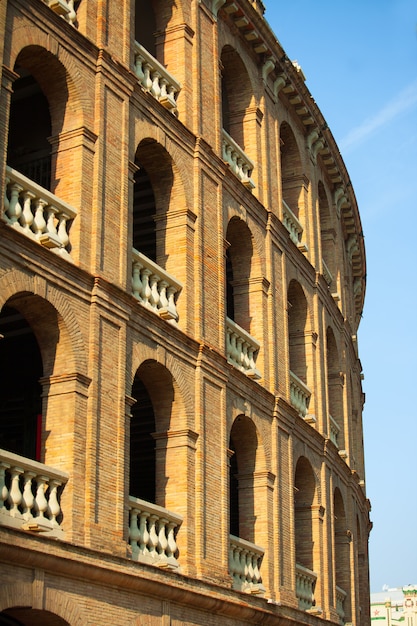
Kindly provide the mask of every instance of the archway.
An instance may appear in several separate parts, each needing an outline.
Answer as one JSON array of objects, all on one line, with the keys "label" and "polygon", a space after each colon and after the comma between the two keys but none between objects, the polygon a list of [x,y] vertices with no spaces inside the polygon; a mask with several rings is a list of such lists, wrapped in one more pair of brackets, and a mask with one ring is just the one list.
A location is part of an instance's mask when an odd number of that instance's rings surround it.
[{"label": "archway", "polygon": [[0,613],[0,626],[70,626],[68,622],[51,612],[43,610],[29,608],[27,607],[13,607],[5,610]]},{"label": "archway", "polygon": [[38,344],[32,328],[25,317],[13,306],[7,305],[2,308],[0,315],[0,333],[2,337],[0,344],[0,369],[2,373],[0,380],[0,447],[14,453],[37,461],[41,461],[42,405],[42,388],[39,381],[43,374],[43,366],[42,359]]}]

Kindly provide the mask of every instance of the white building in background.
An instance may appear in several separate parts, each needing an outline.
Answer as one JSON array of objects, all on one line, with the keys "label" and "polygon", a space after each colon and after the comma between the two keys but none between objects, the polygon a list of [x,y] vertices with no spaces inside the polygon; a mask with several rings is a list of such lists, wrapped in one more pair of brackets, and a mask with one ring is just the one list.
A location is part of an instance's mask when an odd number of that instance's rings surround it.
[{"label": "white building in background", "polygon": [[371,623],[375,625],[377,624],[381,626],[385,625],[389,626],[399,624],[406,626],[417,626],[417,585],[409,585],[404,587],[392,588],[385,589],[381,592],[371,594]]}]

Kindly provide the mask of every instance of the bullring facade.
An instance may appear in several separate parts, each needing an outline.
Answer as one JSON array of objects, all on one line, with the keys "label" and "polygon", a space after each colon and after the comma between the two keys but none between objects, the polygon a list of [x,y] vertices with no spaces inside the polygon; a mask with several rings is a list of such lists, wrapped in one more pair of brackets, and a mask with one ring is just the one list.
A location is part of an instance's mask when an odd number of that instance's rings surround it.
[{"label": "bullring facade", "polygon": [[8,0],[0,5],[2,78],[0,116],[2,210],[0,266],[1,399],[0,406],[0,624],[96,625],[107,624],[280,624],[369,624],[368,547],[369,503],[366,499],[361,418],[363,401],[356,335],[365,296],[365,256],[360,219],[350,179],[329,128],[308,90],[301,67],[289,60],[264,18],[261,0]]}]

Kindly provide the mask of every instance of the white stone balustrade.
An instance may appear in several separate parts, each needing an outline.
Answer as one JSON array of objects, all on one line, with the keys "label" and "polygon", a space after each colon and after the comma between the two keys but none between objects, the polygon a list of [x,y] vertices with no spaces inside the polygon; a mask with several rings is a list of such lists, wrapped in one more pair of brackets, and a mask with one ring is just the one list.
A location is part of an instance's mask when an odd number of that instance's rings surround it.
[{"label": "white stone balustrade", "polygon": [[317,574],[309,569],[299,564],[296,564],[296,596],[299,602],[299,608],[302,610],[310,610],[315,604],[314,594],[317,578]]},{"label": "white stone balustrade", "polygon": [[176,535],[183,521],[182,517],[171,512],[161,507],[131,496],[129,496],[129,541],[132,559],[142,562],[178,571]]},{"label": "white stone balustrade", "polygon": [[328,285],[330,286],[333,281],[333,277],[327,265],[324,260],[323,258],[322,260],[322,273],[325,280]]},{"label": "white stone balustrade", "polygon": [[75,25],[76,19],[76,12],[74,6],[74,0],[44,0],[45,4],[46,4],[56,13],[72,25]]},{"label": "white stone balustrade", "polygon": [[265,592],[265,587],[263,586],[260,571],[262,560],[264,555],[264,551],[261,547],[237,537],[230,535],[229,556],[229,572],[233,578],[232,588],[252,594],[256,594],[263,596]]},{"label": "white stone balustrade", "polygon": [[336,608],[337,614],[342,624],[343,623],[344,623],[345,614],[344,605],[345,599],[347,595],[347,594],[344,590],[337,586],[336,587]]},{"label": "white stone balustrade", "polygon": [[260,379],[261,375],[259,371],[256,367],[256,357],[260,347],[260,343],[242,328],[229,318],[226,318],[226,353],[228,362],[244,373],[249,377],[255,379]]},{"label": "white stone balustrade", "polygon": [[293,406],[302,418],[306,417],[310,400],[311,395],[311,391],[304,382],[297,377],[291,370],[290,372],[290,398],[292,406]]},{"label": "white stone balustrade", "polygon": [[134,297],[142,304],[155,312],[163,318],[173,323],[178,322],[178,315],[176,307],[176,300],[182,288],[182,284],[147,257],[133,248],[132,251],[132,292]]},{"label": "white stone balustrade", "polygon": [[334,444],[337,447],[339,447],[338,442],[338,437],[340,430],[340,429],[337,423],[331,415],[329,415],[329,419],[330,439]]},{"label": "white stone balustrade", "polygon": [[254,164],[240,147],[224,129],[222,131],[222,158],[225,163],[229,165],[230,169],[234,173],[247,189],[251,190],[255,188],[255,184],[251,177],[254,166]]},{"label": "white stone balustrade", "polygon": [[306,244],[302,244],[302,240],[303,228],[300,222],[288,205],[284,200],[282,200],[283,214],[283,224],[287,230],[290,236],[291,241],[303,252],[308,250]]},{"label": "white stone balustrade", "polygon": [[181,89],[180,83],[139,43],[135,41],[134,64],[135,73],[143,89],[148,92],[166,108],[176,115],[177,112],[177,105],[176,100]]},{"label": "white stone balustrade", "polygon": [[69,476],[64,472],[52,468],[40,463],[1,449],[0,454],[0,525],[11,527],[58,537],[63,537],[63,530],[59,521],[62,513],[59,499],[60,489],[67,483]]},{"label": "white stone balustrade", "polygon": [[67,249],[70,243],[69,232],[70,221],[76,217],[77,213],[75,209],[61,200],[53,194],[17,171],[7,166],[6,171],[6,183],[5,190],[3,220],[11,226],[46,247],[70,260],[70,255]]}]

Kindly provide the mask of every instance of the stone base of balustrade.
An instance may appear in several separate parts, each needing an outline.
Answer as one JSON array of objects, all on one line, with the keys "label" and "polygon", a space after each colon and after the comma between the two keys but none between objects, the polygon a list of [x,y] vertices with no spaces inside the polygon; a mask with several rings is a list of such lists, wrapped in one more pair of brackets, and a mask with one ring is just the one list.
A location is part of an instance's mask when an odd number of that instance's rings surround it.
[{"label": "stone base of balustrade", "polygon": [[175,323],[177,322],[179,317],[176,311],[170,308],[166,307],[167,308],[162,308],[157,310],[157,312],[162,319]]},{"label": "stone base of balustrade", "polygon": [[180,572],[180,567],[178,562],[174,556],[169,557],[163,556],[156,553],[153,555],[149,553],[142,553],[138,552],[136,553],[131,553],[132,560],[142,563],[152,565],[162,569],[165,569],[173,571]]},{"label": "stone base of balustrade", "polygon": [[252,595],[257,595],[262,598],[266,592],[266,590],[262,583],[250,583],[246,581],[243,581],[239,579],[234,579],[232,585],[232,589],[236,590]]},{"label": "stone base of balustrade", "polygon": [[55,235],[49,233],[45,233],[41,235],[40,234],[38,241],[45,247],[50,249],[57,248],[61,247],[62,246],[61,242],[58,237],[59,236],[53,236]]},{"label": "stone base of balustrade", "polygon": [[54,526],[47,518],[31,518],[25,519],[19,512],[19,515],[15,517],[11,516],[8,510],[3,507],[0,511],[0,526],[21,530],[31,534],[64,539],[64,532],[62,528],[58,526]]},{"label": "stone base of balustrade", "polygon": [[258,380],[262,378],[260,371],[255,368],[254,369],[244,370],[243,370],[246,375],[247,376],[252,379],[254,380]]}]

